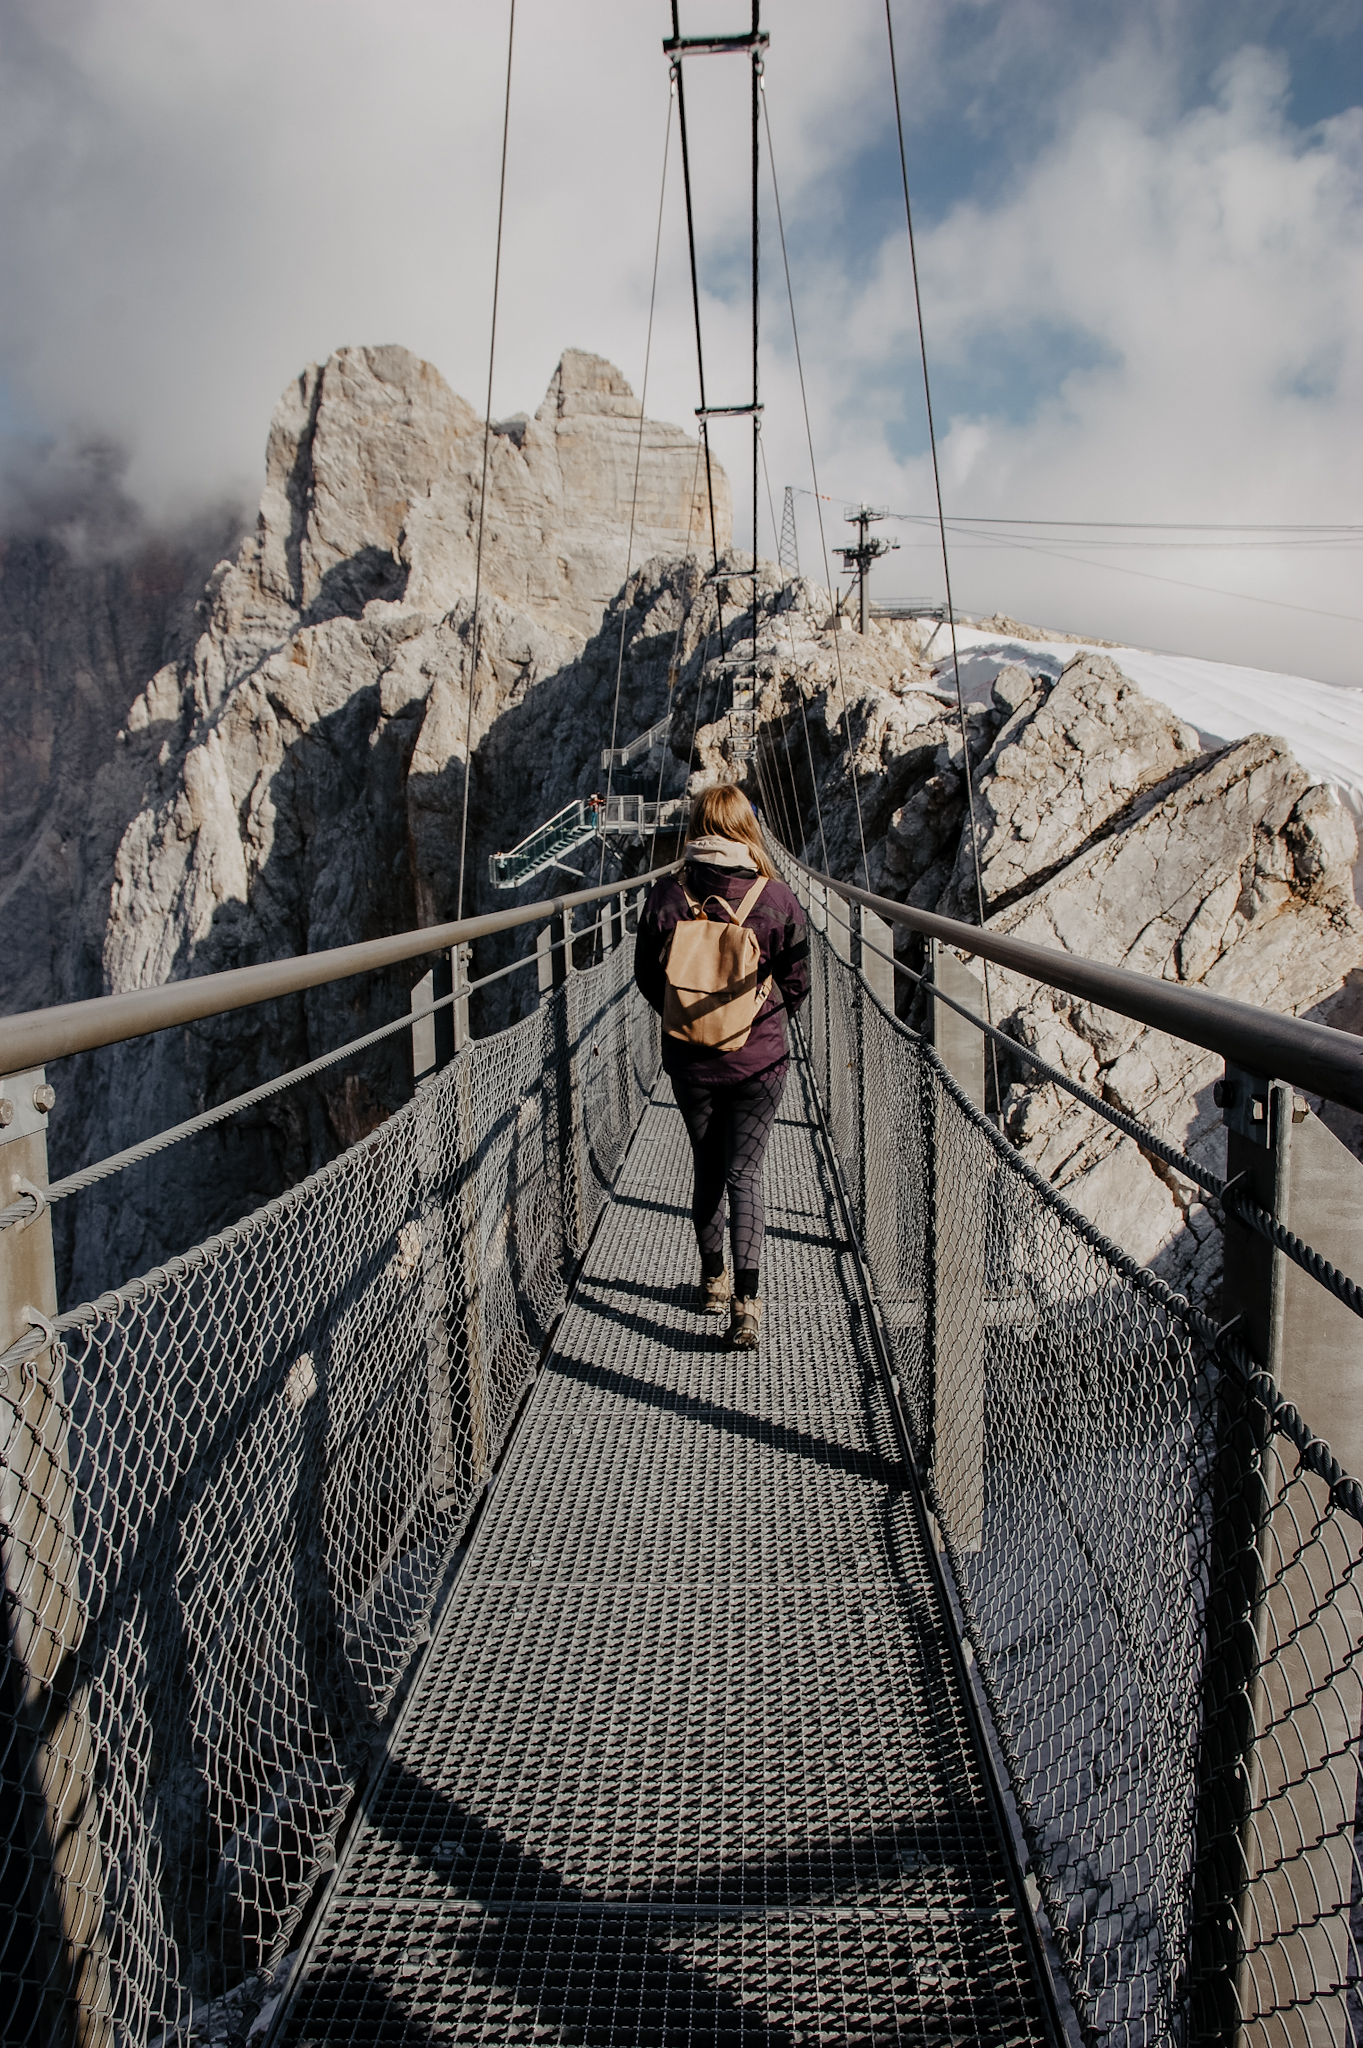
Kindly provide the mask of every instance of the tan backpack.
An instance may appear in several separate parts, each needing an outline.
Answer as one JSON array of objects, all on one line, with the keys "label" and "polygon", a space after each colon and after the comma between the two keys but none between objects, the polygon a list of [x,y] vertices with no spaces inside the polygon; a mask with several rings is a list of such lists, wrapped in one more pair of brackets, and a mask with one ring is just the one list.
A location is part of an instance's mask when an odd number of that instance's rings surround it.
[{"label": "tan backpack", "polygon": [[[733,909],[723,897],[709,897],[699,904],[682,888],[693,916],[675,926],[664,959],[666,983],[662,1028],[668,1035],[688,1043],[721,1051],[737,1050],[746,1044],[753,1024],[771,989],[771,977],[759,980],[760,942],[744,924],[767,883],[761,877]],[[711,921],[704,914],[705,904],[712,900],[724,904],[725,921]]]}]

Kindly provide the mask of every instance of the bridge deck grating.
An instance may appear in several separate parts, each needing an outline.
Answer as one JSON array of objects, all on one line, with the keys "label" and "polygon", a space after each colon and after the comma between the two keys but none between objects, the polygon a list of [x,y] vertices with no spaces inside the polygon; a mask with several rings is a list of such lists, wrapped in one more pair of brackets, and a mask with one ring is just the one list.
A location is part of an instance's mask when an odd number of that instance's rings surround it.
[{"label": "bridge deck grating", "polygon": [[803,1074],[794,1068],[768,1161],[767,1327],[758,1353],[728,1352],[720,1325],[695,1310],[685,1134],[669,1099],[650,1104],[422,1670],[411,1705],[357,1829],[286,2019],[288,2042],[815,2042],[1034,2043],[1049,2037],[915,1519],[894,1486],[894,1445]]}]

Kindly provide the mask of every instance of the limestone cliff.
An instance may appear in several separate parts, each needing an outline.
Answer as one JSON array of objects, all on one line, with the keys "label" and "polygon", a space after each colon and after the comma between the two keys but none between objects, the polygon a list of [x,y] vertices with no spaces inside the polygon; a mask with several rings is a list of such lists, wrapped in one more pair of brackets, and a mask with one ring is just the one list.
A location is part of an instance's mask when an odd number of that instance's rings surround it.
[{"label": "limestone cliff", "polygon": [[[1356,1030],[1362,1018],[1363,924],[1352,887],[1358,840],[1350,816],[1331,789],[1311,783],[1282,741],[1264,735],[1205,752],[1196,733],[1122,674],[1118,658],[1084,651],[1054,680],[1013,666],[995,680],[992,706],[967,708],[981,883],[988,926],[1046,945]],[[915,627],[874,624],[866,636],[826,630],[827,596],[811,591],[791,614],[772,607],[757,629],[768,733],[763,790],[778,819],[783,800],[810,857],[893,898],[976,922],[976,894],[958,713],[918,658],[923,637]],[[1021,1058],[1002,1067],[1006,1129],[1028,1159],[1126,1248],[1205,1301],[1213,1298],[1219,1274],[1220,1236],[1191,1187],[1054,1086],[1035,1087]],[[1169,1038],[991,969],[990,1006],[1002,1028],[1083,1084],[1214,1166],[1225,1154],[1222,1127],[1211,1097],[1220,1062]],[[1356,1120],[1330,1109],[1326,1119],[1360,1151]]]},{"label": "limestone cliff", "polygon": [[[98,991],[112,858],[128,809],[94,787],[99,770],[113,756],[116,734],[147,677],[192,641],[203,584],[223,546],[234,540],[241,527],[227,512],[171,539],[142,532],[130,506],[115,503],[97,535],[73,533],[40,509],[29,530],[0,539],[0,686],[3,690],[3,744],[0,748],[0,955],[6,1008],[23,1009]],[[92,896],[84,863],[94,856],[99,883]]]},{"label": "limestone cliff", "polygon": [[[573,675],[624,576],[637,451],[636,556],[693,550],[709,514],[695,443],[676,428],[645,421],[622,376],[598,357],[567,351],[535,417],[495,423],[490,448],[478,674],[469,673],[484,426],[470,407],[405,349],[344,349],[286,391],[269,430],[265,487],[254,533],[212,573],[191,638],[123,700],[118,729],[92,738],[83,789],[66,802],[59,877],[43,902],[10,900],[7,1007],[135,987],[344,942],[454,915],[465,777],[473,759],[466,908],[479,902],[478,878],[517,804],[477,770],[487,732],[548,678]],[[58,1212],[68,1293],[106,1284],[215,1226],[369,1128],[407,1092],[407,1053],[399,1040],[390,1054],[123,1179],[116,1199],[92,1199]],[[406,1006],[409,973],[351,985],[71,1063],[61,1075],[52,1135],[55,1168],[94,1156],[355,1035]],[[45,714],[58,724],[78,684],[53,687]],[[602,746],[599,715],[571,755],[574,766]],[[721,546],[728,541],[728,485],[715,470]],[[87,941],[63,975],[52,972],[53,951],[73,956],[72,932]],[[514,777],[533,805],[534,775]]]}]

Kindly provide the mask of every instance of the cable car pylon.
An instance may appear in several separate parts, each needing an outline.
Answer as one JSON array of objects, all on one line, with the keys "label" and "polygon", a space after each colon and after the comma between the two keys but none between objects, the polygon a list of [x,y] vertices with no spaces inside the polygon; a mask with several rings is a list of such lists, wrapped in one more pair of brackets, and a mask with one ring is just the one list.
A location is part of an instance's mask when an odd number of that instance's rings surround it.
[{"label": "cable car pylon", "polygon": [[844,519],[859,530],[856,544],[836,548],[835,552],[843,558],[844,571],[857,575],[859,603],[859,630],[864,634],[867,628],[869,571],[874,560],[899,547],[899,542],[869,535],[869,526],[889,516],[886,508],[869,506],[864,503],[845,510]]}]

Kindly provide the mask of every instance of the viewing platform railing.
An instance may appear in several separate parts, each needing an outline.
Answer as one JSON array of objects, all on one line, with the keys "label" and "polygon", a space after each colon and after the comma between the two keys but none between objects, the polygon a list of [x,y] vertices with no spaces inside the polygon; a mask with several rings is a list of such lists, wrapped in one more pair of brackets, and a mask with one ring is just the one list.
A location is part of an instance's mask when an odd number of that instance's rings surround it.
[{"label": "viewing platform railing", "polygon": [[636,761],[644,758],[667,737],[671,723],[671,711],[643,733],[624,745],[613,749],[603,749],[600,758],[601,770],[607,772],[616,769],[626,769]]},{"label": "viewing platform railing", "polygon": [[651,800],[632,793],[594,800],[576,798],[508,853],[489,855],[489,878],[496,889],[516,888],[555,867],[577,875],[582,871],[568,867],[564,857],[603,835],[659,831],[675,832],[684,830],[689,811],[689,800],[683,797]]}]

